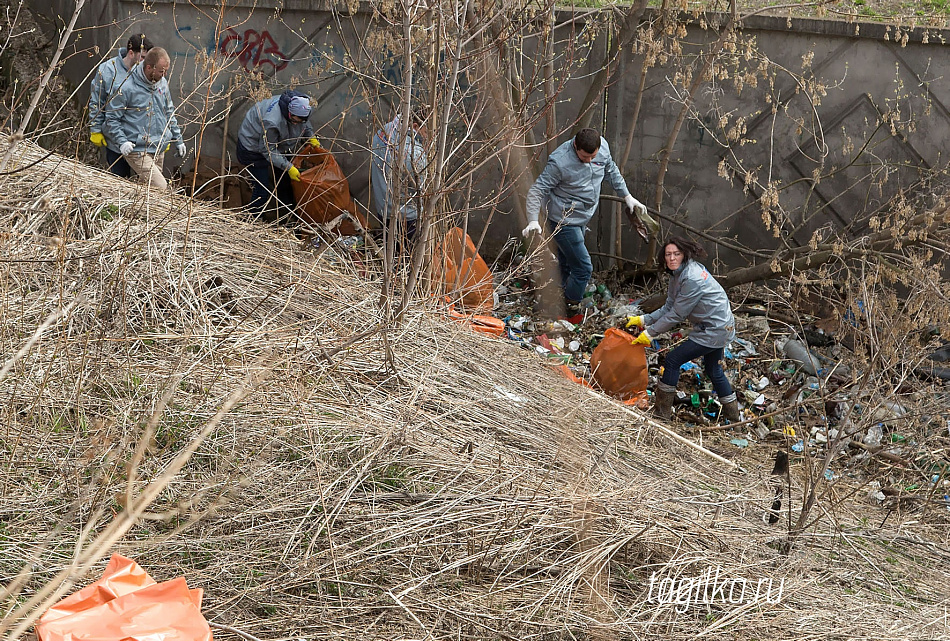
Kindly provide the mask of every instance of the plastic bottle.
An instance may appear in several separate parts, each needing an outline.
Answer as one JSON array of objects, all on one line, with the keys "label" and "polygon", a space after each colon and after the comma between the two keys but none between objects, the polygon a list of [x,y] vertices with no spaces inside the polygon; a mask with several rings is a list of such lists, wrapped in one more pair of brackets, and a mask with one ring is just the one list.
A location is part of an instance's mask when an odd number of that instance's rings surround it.
[{"label": "plastic bottle", "polygon": [[817,375],[820,365],[818,361],[810,352],[805,344],[795,338],[789,337],[779,343],[778,347],[788,359],[798,362],[804,371],[813,376]]},{"label": "plastic bottle", "polygon": [[882,425],[878,423],[869,427],[867,433],[863,439],[863,444],[871,446],[880,446],[883,434]]}]

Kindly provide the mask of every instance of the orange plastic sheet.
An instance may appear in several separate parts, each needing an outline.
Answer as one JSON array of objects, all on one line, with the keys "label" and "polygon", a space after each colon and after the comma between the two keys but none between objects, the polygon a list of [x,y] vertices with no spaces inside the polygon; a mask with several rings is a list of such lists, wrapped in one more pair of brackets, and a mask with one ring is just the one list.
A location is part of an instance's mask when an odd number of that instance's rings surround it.
[{"label": "orange plastic sheet", "polygon": [[468,323],[471,329],[476,332],[485,334],[496,337],[502,337],[505,333],[505,321],[491,316],[474,314],[470,315],[460,313],[453,308],[455,307],[449,307],[449,317],[459,322]]},{"label": "orange plastic sheet", "polygon": [[587,387],[590,388],[592,387],[589,382],[579,377],[572,372],[568,366],[562,364],[553,368],[566,378],[574,382]]},{"label": "orange plastic sheet", "polygon": [[648,382],[648,374],[644,347],[640,345],[632,345],[633,336],[617,328],[608,328],[602,340],[593,351],[590,361],[590,366],[594,380],[601,389],[608,394],[624,401],[632,400],[634,405],[644,401]]},{"label": "orange plastic sheet", "polygon": [[332,154],[321,147],[313,147],[307,144],[294,159],[293,163],[301,172],[299,181],[291,181],[298,213],[304,221],[313,224],[328,225],[339,219],[337,229],[341,235],[355,235],[359,233],[353,220],[357,220],[363,229],[367,229],[367,220],[359,214],[350,193],[347,179]]},{"label": "orange plastic sheet", "polygon": [[461,228],[455,227],[446,234],[442,247],[443,263],[443,279],[446,292],[458,291],[459,302],[463,308],[477,312],[490,312],[494,305],[494,289],[492,275],[486,263],[478,253],[469,235],[465,234]]},{"label": "orange plastic sheet", "polygon": [[36,624],[36,635],[40,641],[212,641],[212,632],[200,609],[203,590],[188,588],[184,577],[158,584],[133,560],[114,553],[100,580],[65,598],[50,608]]}]

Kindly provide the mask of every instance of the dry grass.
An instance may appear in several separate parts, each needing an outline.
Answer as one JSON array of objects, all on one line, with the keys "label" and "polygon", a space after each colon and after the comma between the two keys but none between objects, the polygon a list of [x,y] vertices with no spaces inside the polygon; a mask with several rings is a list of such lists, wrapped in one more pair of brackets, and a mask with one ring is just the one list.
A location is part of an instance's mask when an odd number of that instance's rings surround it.
[{"label": "dry grass", "polygon": [[[0,347],[12,369],[0,383],[2,470],[0,487],[0,583],[8,585],[25,568],[23,590],[4,601],[5,616],[83,556],[130,505],[147,512],[114,546],[163,580],[184,573],[190,585],[204,587],[207,617],[265,638],[363,639],[790,638],[933,639],[947,636],[948,513],[942,505],[917,503],[891,510],[870,506],[842,480],[819,508],[826,516],[808,530],[788,556],[776,550],[786,531],[761,520],[771,500],[768,451],[743,450],[744,474],[676,443],[642,420],[546,370],[530,352],[472,334],[416,305],[402,326],[353,342],[349,339],[377,325],[377,282],[360,278],[334,248],[318,256],[303,250],[285,230],[267,229],[181,198],[146,194],[141,188],[27,145],[0,189]],[[733,577],[786,579],[779,604],[692,606],[683,613],[646,601],[649,575],[692,577],[713,565]],[[41,324],[66,305],[72,305],[20,359],[14,357]],[[196,449],[179,473],[168,466],[190,446]],[[162,490],[149,505],[134,502],[149,488]],[[705,445],[731,456],[736,453],[720,438]],[[237,402],[219,419],[213,417],[229,398]],[[131,474],[136,442],[142,446],[140,461]]]}]

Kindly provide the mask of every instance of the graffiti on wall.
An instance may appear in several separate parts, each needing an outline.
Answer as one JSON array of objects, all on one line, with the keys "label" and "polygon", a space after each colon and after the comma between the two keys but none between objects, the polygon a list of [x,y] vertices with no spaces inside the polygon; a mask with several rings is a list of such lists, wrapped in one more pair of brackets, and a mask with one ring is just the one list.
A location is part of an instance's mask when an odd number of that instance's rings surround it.
[{"label": "graffiti on wall", "polygon": [[232,28],[228,28],[222,35],[218,45],[218,53],[224,57],[237,59],[246,71],[255,71],[269,64],[273,71],[282,71],[288,65],[288,56],[284,54],[279,45],[267,30],[259,31],[252,29],[247,29],[240,33]]}]

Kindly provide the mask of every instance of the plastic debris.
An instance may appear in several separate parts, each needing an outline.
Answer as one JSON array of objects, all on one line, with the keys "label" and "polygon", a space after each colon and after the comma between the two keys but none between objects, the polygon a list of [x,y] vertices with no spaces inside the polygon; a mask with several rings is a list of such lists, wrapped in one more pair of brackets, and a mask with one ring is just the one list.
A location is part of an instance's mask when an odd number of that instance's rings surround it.
[{"label": "plastic debris", "polygon": [[791,449],[795,452],[796,452],[800,453],[804,451],[804,444],[803,440],[799,440],[798,442],[794,443],[791,447]]},{"label": "plastic debris", "polygon": [[862,440],[862,442],[866,445],[875,447],[880,445],[883,435],[882,424],[878,423],[870,427]]},{"label": "plastic debris", "polygon": [[871,502],[879,504],[883,502],[886,497],[881,490],[881,484],[877,481],[873,481],[869,486],[868,498]]},{"label": "plastic debris", "polygon": [[730,441],[731,444],[738,446],[736,447],[744,448],[748,447],[749,443],[748,439],[740,438],[735,438]]},{"label": "plastic debris", "polygon": [[203,591],[199,589],[189,589],[184,577],[158,583],[133,560],[114,554],[99,580],[56,603],[42,616],[36,626],[36,634],[39,641],[103,641],[113,639],[132,639],[142,641],[212,641],[211,629],[200,610]]},{"label": "plastic debris", "polygon": [[527,403],[529,399],[514,393],[497,384],[493,386],[496,397],[506,399],[521,404]]},{"label": "plastic debris", "polygon": [[757,356],[758,353],[754,345],[748,341],[737,337],[733,341],[742,347],[733,354],[741,358]]},{"label": "plastic debris", "polygon": [[781,352],[789,359],[799,363],[802,370],[813,376],[817,375],[820,365],[817,359],[811,354],[806,345],[797,339],[790,336],[777,342],[776,345]]}]

